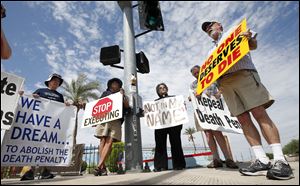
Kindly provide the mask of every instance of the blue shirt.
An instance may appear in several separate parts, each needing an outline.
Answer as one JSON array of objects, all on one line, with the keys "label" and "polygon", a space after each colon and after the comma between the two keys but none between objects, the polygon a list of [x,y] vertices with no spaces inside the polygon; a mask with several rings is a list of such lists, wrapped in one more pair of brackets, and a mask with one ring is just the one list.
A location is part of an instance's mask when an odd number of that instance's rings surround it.
[{"label": "blue shirt", "polygon": [[64,103],[64,99],[62,94],[61,94],[55,90],[51,90],[47,88],[39,88],[41,89],[37,89],[33,94],[38,94],[40,97],[51,100],[56,101],[63,103]]}]

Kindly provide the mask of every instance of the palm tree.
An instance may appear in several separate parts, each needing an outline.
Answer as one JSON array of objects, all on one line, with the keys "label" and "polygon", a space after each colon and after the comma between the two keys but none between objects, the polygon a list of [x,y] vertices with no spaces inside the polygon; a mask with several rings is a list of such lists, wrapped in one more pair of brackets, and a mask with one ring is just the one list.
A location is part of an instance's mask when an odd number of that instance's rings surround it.
[{"label": "palm tree", "polygon": [[184,134],[184,135],[188,135],[188,141],[192,141],[194,148],[194,153],[196,153],[196,148],[194,140],[195,136],[194,138],[193,134],[196,133],[196,130],[193,126],[192,128],[190,127],[188,128],[186,128]]},{"label": "palm tree", "polygon": [[75,124],[75,129],[73,135],[73,143],[74,147],[76,145],[76,141],[78,124],[78,114],[79,110],[83,107],[79,103],[85,102],[84,103],[88,102],[90,98],[96,100],[94,99],[99,99],[100,96],[96,93],[95,92],[97,89],[100,93],[100,83],[96,81],[87,82],[87,76],[84,74],[79,74],[76,80],[73,79],[69,85],[69,83],[64,81],[62,88],[64,89],[64,93],[63,94],[67,99],[72,101],[74,106],[78,107],[77,108]]}]

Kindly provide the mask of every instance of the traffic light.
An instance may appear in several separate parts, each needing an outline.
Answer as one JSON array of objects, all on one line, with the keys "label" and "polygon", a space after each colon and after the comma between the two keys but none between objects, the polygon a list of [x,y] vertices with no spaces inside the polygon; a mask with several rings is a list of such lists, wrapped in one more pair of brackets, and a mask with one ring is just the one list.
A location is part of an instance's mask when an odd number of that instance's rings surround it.
[{"label": "traffic light", "polygon": [[150,71],[149,64],[148,60],[143,52],[142,51],[136,54],[136,65],[139,71],[137,71],[144,74],[145,73],[149,73]]},{"label": "traffic light", "polygon": [[121,54],[120,49],[118,45],[114,45],[114,46],[105,47],[101,48],[100,55],[100,62],[104,65],[113,65],[119,63],[120,63],[121,57],[120,58]]},{"label": "traffic light", "polygon": [[150,29],[151,30],[164,31],[164,28],[162,16],[160,8],[159,1],[138,1],[139,7],[139,17],[140,25],[141,29],[145,29],[146,30]]}]

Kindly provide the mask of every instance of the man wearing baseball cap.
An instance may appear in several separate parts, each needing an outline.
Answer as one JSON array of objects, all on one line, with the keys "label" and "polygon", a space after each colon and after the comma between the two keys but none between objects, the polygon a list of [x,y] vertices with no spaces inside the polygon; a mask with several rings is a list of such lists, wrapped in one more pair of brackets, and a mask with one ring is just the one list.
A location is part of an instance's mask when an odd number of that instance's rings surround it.
[{"label": "man wearing baseball cap", "polygon": [[[272,179],[290,179],[294,177],[290,166],[283,155],[278,129],[265,110],[274,103],[274,99],[271,96],[268,91],[262,83],[249,52],[227,71],[217,80],[227,105],[231,113],[238,119],[242,126],[243,132],[255,155],[256,159],[250,166],[239,170],[241,174],[251,176],[267,174],[267,178]],[[214,45],[208,54],[211,54],[218,46],[219,42],[226,38],[231,32],[230,30],[223,34],[223,27],[219,22],[213,21],[207,21],[202,24],[202,29],[209,37],[213,39]],[[269,145],[270,145],[274,155],[274,162],[272,166],[262,146],[261,137],[251,118],[250,112],[251,113],[261,128],[262,133]],[[255,33],[249,29],[247,31],[240,34],[248,40],[249,49],[254,51],[257,47],[256,33]]]}]

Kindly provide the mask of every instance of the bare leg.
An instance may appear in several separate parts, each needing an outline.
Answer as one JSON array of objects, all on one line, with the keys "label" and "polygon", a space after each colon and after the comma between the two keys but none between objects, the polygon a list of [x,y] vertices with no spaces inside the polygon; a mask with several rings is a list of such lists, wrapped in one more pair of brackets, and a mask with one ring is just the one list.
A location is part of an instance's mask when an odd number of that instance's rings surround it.
[{"label": "bare leg", "polygon": [[245,136],[248,142],[251,146],[257,146],[262,144],[261,142],[261,138],[257,129],[252,121],[249,113],[247,112],[245,112],[238,116],[237,117],[238,121],[240,122]]},{"label": "bare leg", "polygon": [[216,140],[218,143],[226,159],[230,159],[233,160],[233,159],[230,155],[228,147],[227,147],[225,138],[222,133],[221,131],[212,131],[213,135],[215,136]]},{"label": "bare leg", "polygon": [[107,158],[112,148],[113,139],[109,137],[106,137],[106,138],[105,142],[104,147],[101,154],[101,158],[99,162],[99,168],[104,168],[105,161]]},{"label": "bare leg", "polygon": [[208,144],[209,147],[213,154],[213,159],[215,159],[220,160],[219,153],[218,155],[217,145],[213,136],[212,130],[204,130],[204,132],[206,136]]},{"label": "bare leg", "polygon": [[99,150],[99,162],[98,167],[102,166],[101,165],[100,162],[103,150],[106,140],[106,137],[101,137],[100,141]]},{"label": "bare leg", "polygon": [[262,133],[268,144],[280,143],[280,138],[279,133],[277,128],[273,122],[268,115],[264,107],[262,105],[251,110],[251,113],[258,123],[261,129]]}]

